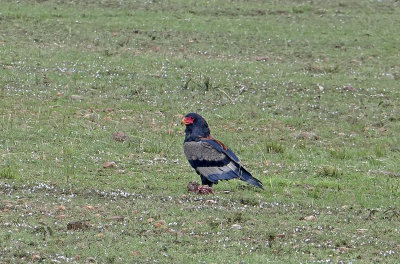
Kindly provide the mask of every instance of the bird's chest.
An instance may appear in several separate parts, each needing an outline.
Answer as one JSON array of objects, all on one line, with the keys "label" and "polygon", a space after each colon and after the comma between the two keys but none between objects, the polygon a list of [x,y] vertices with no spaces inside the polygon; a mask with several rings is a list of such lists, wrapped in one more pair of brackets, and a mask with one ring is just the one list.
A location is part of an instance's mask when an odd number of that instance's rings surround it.
[{"label": "bird's chest", "polygon": [[201,147],[199,143],[200,142],[185,142],[183,146],[184,153],[187,159],[190,160],[195,160],[200,158],[201,156]]}]

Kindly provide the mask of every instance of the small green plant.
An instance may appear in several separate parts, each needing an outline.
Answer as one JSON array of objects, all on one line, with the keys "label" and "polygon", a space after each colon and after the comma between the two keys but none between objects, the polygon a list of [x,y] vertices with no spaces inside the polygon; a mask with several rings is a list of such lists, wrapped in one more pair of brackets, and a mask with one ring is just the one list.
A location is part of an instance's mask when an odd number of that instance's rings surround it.
[{"label": "small green plant", "polygon": [[274,154],[283,153],[284,151],[284,146],[280,144],[275,141],[268,141],[264,146],[264,150],[265,150],[269,153]]},{"label": "small green plant", "polygon": [[317,199],[321,197],[321,189],[317,186],[309,190],[308,191],[307,193],[308,197],[315,199]]},{"label": "small green plant", "polygon": [[377,158],[380,158],[384,156],[386,152],[386,147],[383,145],[380,144],[376,146],[374,150],[375,154]]},{"label": "small green plant", "polygon": [[348,158],[349,158],[348,150],[347,152],[346,149],[331,149],[329,152],[329,153],[333,158],[337,159],[344,160]]},{"label": "small green plant", "polygon": [[229,216],[227,218],[228,223],[241,223],[246,221],[245,217],[242,212],[238,211],[239,212],[236,212]]},{"label": "small green plant", "polygon": [[293,13],[298,14],[300,14],[312,11],[313,9],[312,5],[306,4],[303,4],[295,6],[292,8]]},{"label": "small green plant", "polygon": [[317,171],[317,175],[320,177],[332,177],[337,178],[341,176],[342,174],[339,169],[338,167],[330,165],[322,165]]},{"label": "small green plant", "polygon": [[15,169],[14,169],[10,166],[6,166],[2,168],[0,168],[0,178],[5,179],[15,179],[17,176],[18,175]]}]

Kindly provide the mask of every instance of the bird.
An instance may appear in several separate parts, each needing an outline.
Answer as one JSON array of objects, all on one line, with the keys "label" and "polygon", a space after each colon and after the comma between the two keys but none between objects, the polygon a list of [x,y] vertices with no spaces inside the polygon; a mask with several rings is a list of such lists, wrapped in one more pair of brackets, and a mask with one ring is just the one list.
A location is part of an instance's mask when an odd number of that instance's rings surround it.
[{"label": "bird", "polygon": [[[196,113],[189,113],[182,119],[181,123],[186,126],[185,131],[185,138],[183,144],[184,153],[187,159],[190,164],[200,176],[202,185],[212,187],[213,184],[217,184],[221,180],[239,179],[259,188],[263,189],[262,182],[251,175],[241,164],[237,156],[224,144],[211,136],[209,127],[205,119],[200,115]],[[203,189],[199,189],[201,193]]]}]

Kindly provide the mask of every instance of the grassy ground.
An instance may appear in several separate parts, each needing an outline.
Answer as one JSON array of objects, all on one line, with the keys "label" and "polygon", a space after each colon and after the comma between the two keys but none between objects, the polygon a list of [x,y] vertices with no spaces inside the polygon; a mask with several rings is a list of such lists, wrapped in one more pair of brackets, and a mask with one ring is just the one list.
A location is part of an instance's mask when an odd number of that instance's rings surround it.
[{"label": "grassy ground", "polygon": [[[400,139],[400,51],[400,3],[392,0],[372,1],[182,1],[9,1],[1,0],[0,16],[0,263],[32,262],[163,263],[364,263],[373,262],[396,263],[400,256]],[[264,183],[266,191],[255,190],[237,181],[224,182],[215,186],[215,195],[202,196],[186,193],[186,183],[199,179],[185,159],[182,151],[183,131],[179,121],[186,112],[198,112],[208,120],[213,136],[221,140],[233,150],[252,173]],[[111,134],[123,130],[130,138],[124,142],[115,141]],[[103,168],[104,162],[114,162],[112,168]]]}]

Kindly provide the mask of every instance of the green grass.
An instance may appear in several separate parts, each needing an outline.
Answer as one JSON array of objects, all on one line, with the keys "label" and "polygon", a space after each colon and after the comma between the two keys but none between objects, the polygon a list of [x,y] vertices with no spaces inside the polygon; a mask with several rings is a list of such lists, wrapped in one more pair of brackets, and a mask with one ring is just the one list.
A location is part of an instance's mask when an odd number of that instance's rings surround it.
[{"label": "green grass", "polygon": [[[77,263],[306,263],[310,262],[357,263],[397,263],[399,258],[400,184],[399,180],[400,108],[399,100],[400,58],[400,7],[398,1],[181,1],[8,1],[2,0],[0,15],[0,263],[48,262]],[[182,152],[183,130],[179,120],[188,112],[198,112],[207,119],[214,137],[222,141],[233,150],[252,173],[264,183],[265,191],[256,190],[238,181],[222,182],[216,186],[214,195],[200,196],[186,193],[186,183],[199,179],[187,162]],[[88,227],[81,230],[67,230],[67,224],[75,221],[85,221]],[[114,141],[111,134],[121,130],[129,135],[129,140],[122,142]],[[103,168],[104,162],[115,162],[114,168]]]}]

